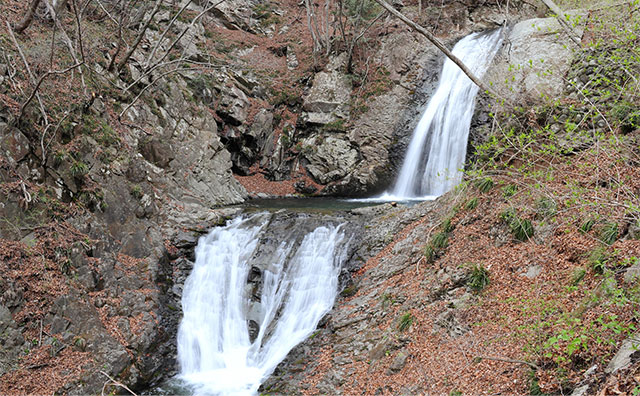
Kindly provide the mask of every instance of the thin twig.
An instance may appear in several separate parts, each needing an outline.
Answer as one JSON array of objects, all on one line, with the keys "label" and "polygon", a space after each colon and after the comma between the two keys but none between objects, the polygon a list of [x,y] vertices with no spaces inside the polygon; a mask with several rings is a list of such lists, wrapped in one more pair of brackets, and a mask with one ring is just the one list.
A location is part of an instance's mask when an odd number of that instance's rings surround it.
[{"label": "thin twig", "polygon": [[456,56],[436,37],[430,32],[407,17],[398,11],[384,0],[373,0],[414,30],[421,34],[425,37],[441,51],[454,63],[458,66],[469,79],[482,90],[490,94],[505,103],[509,103],[507,99],[500,96],[491,88],[487,85],[479,78]]},{"label": "thin twig", "polygon": [[153,59],[158,48],[164,39],[167,34],[173,26],[175,22],[182,13],[194,0],[188,0],[184,5],[175,15],[160,37],[156,42],[149,55],[145,63],[145,69],[148,69],[149,65]]},{"label": "thin twig", "polygon": [[132,55],[133,54],[144,37],[146,31],[153,20],[155,16],[159,10],[159,7],[163,0],[158,0],[155,4],[153,9],[148,19],[142,27],[135,41],[130,49],[120,61],[117,66],[117,71],[121,72],[127,62]]},{"label": "thin twig", "polygon": [[74,11],[76,21],[77,29],[78,43],[81,59],[84,64],[85,61],[84,49],[83,45],[82,36],[81,22],[79,14],[77,9],[77,5],[76,0],[72,0],[72,3]]},{"label": "thin twig", "polygon": [[556,18],[559,22],[562,27],[566,32],[569,38],[579,47],[583,46],[582,45],[577,33],[574,32],[572,28],[567,21],[566,15],[564,13],[552,0],[541,0],[552,12],[556,14]]},{"label": "thin twig", "polygon": [[102,396],[104,396],[106,387],[110,385],[113,385],[121,387],[127,391],[133,396],[137,396],[137,394],[130,389],[125,385],[120,382],[116,381],[115,379],[105,372],[101,370],[100,369],[100,373],[106,376],[109,380],[110,381],[105,382],[102,389]]},{"label": "thin twig", "polygon": [[14,78],[17,73],[16,66],[13,62],[11,58],[14,58],[9,56],[8,56],[5,50],[3,48],[3,56],[5,60],[5,62],[7,66],[7,76],[12,85],[12,86],[14,90],[18,90],[23,94],[25,93],[24,92],[20,86],[14,79]]},{"label": "thin twig", "polygon": [[[71,40],[64,29],[53,6],[50,4],[49,0],[44,0],[45,4],[51,15],[54,22],[61,33],[63,40],[67,46],[70,54],[75,63],[77,64],[81,63],[77,56],[75,49]],[[80,76],[84,94],[86,95],[86,85],[82,68],[80,68],[79,71]]]},{"label": "thin twig", "polygon": [[216,3],[206,8],[192,20],[190,24],[185,28],[183,30],[172,43],[165,52],[165,54],[156,62],[153,64],[152,68],[159,64],[163,62],[164,60],[175,46],[178,43],[191,27],[193,27],[198,20],[204,15],[227,0],[221,0]]},{"label": "thin twig", "polygon": [[45,146],[44,141],[48,130],[51,124],[46,127],[41,136],[41,141],[40,141],[42,157],[41,160],[41,165],[46,165],[46,158],[47,160],[46,150],[48,149],[56,135],[58,130],[64,121],[69,115],[69,111],[66,111],[64,115],[57,124],[53,132],[51,133],[51,137]]},{"label": "thin twig", "polygon": [[126,106],[118,116],[119,121],[125,113],[129,110],[146,91],[148,89],[156,82],[160,80],[166,76],[173,73],[181,71],[192,70],[192,68],[180,68],[176,69],[173,69],[163,73],[143,88],[130,104]]},{"label": "thin twig", "polygon": [[48,363],[39,363],[41,364],[37,364],[31,365],[26,367],[27,370],[36,369],[48,366],[50,364]]},{"label": "thin twig", "polygon": [[112,20],[114,23],[118,24],[118,21],[109,13],[100,0],[95,0],[98,4],[100,8],[104,11],[108,18]]},{"label": "thin twig", "polygon": [[48,71],[40,77],[35,86],[32,92],[25,102],[21,105],[20,110],[18,117],[19,121],[23,115],[24,110],[27,106],[32,100],[32,99],[38,95],[38,91],[41,85],[45,79],[51,75],[57,75],[64,74],[72,70],[81,66],[85,62],[81,62],[67,68],[63,70],[58,70]]}]

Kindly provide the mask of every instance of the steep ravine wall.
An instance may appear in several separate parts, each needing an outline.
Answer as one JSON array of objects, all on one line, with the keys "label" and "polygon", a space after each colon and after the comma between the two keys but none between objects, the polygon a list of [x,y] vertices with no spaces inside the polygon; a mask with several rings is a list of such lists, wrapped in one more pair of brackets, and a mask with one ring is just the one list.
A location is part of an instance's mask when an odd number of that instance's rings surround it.
[{"label": "steep ravine wall", "polygon": [[[353,119],[347,112],[348,129],[339,129],[301,121],[317,75],[335,73],[337,80],[345,78],[343,70],[325,70],[306,76],[303,98],[277,105],[268,102],[269,76],[252,74],[241,68],[223,67],[207,74],[185,72],[157,82],[117,124],[113,111],[124,107],[120,97],[109,92],[98,93],[85,110],[73,115],[59,140],[73,143],[74,156],[63,151],[40,153],[28,122],[37,123],[37,115],[13,126],[8,106],[1,108],[2,156],[0,175],[8,182],[0,215],[9,221],[0,230],[4,248],[0,300],[0,324],[3,348],[0,354],[3,393],[21,392],[82,394],[98,392],[107,379],[100,370],[139,391],[175,373],[175,332],[180,316],[180,290],[191,265],[196,237],[238,211],[217,207],[243,202],[250,194],[238,180],[244,172],[290,182],[293,170],[318,170],[308,183],[320,184],[321,194],[366,195],[384,189],[392,180],[417,117],[436,84],[443,57],[422,38],[394,20],[386,20],[379,51],[371,56],[388,71],[389,90],[367,98],[368,109]],[[273,33],[242,12],[256,3],[227,1],[221,11],[204,19],[181,44],[188,55],[197,59],[200,48],[210,42],[204,25],[213,23],[220,32],[262,39]],[[450,44],[471,31],[495,26],[500,13],[493,5],[448,3],[439,25],[440,36]],[[293,148],[298,143],[319,146],[316,152],[286,151],[281,134],[285,126],[291,128]],[[249,48],[224,48],[239,57],[260,57],[273,42],[265,39],[253,45],[253,55],[242,55]],[[148,44],[135,52],[125,74],[135,76],[149,51]],[[125,83],[98,63],[90,65],[95,74],[118,86]],[[53,205],[50,196],[71,208],[49,223],[48,212]],[[45,193],[24,208],[24,188],[36,193],[40,187]],[[385,246],[386,235],[369,252],[363,252],[357,261],[363,262]],[[42,269],[39,255],[30,255],[31,249],[41,249],[52,266]],[[295,21],[296,4],[285,4],[284,15]],[[298,22],[290,26],[293,35],[307,30],[305,24]],[[276,59],[286,68],[295,64],[290,55]],[[152,44],[157,35],[154,30],[144,41]],[[3,82],[8,79],[9,68],[1,67]],[[85,211],[73,212],[78,198]],[[167,14],[161,13],[156,22],[167,23]],[[86,164],[82,174],[78,173],[78,163]],[[295,114],[287,121],[277,115]],[[386,211],[371,215],[385,217]]]}]

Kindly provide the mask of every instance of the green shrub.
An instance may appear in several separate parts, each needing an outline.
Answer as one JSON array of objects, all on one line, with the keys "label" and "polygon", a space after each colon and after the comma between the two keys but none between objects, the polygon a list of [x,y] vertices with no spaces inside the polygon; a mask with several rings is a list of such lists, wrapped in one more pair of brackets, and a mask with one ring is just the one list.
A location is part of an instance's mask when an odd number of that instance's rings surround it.
[{"label": "green shrub", "polygon": [[430,244],[428,244],[425,249],[424,255],[427,262],[428,263],[430,263],[434,261],[436,257],[436,253],[432,245]]},{"label": "green shrub", "polygon": [[70,172],[72,176],[76,178],[80,178],[88,174],[89,170],[88,166],[84,163],[80,161],[76,161],[71,165],[70,170]]},{"label": "green shrub", "polygon": [[586,274],[586,270],[582,267],[578,267],[573,270],[572,275],[571,283],[574,287],[575,286],[582,281]]},{"label": "green shrub", "polygon": [[431,239],[431,244],[435,250],[446,248],[448,244],[448,234],[445,232],[439,232],[433,236],[432,241]]},{"label": "green shrub", "polygon": [[67,157],[67,152],[63,150],[59,150],[54,153],[53,158],[54,166],[59,166]]},{"label": "green shrub", "polygon": [[132,196],[138,199],[139,199],[143,196],[143,192],[142,188],[139,185],[135,184],[137,185],[132,185],[131,188],[130,192]]},{"label": "green shrub", "polygon": [[557,206],[556,202],[552,199],[547,197],[542,197],[537,201],[536,206],[537,216],[540,218],[546,218],[555,216],[557,210]]},{"label": "green shrub", "polygon": [[403,332],[409,329],[412,324],[414,320],[414,318],[411,314],[410,312],[407,312],[401,316],[398,323],[397,327],[399,331]]},{"label": "green shrub", "polygon": [[442,229],[443,227],[443,232],[448,233],[449,233],[455,229],[455,227],[452,223],[452,219],[453,218],[449,217],[443,222]]},{"label": "green shrub", "polygon": [[475,209],[478,205],[478,199],[479,198],[475,197],[466,202],[465,207],[465,209],[470,210],[471,210]]},{"label": "green shrub", "polygon": [[528,375],[529,379],[529,395],[534,396],[545,396],[545,394],[541,389],[539,385],[539,380],[537,377],[536,372],[535,370],[531,370]]},{"label": "green shrub", "polygon": [[588,262],[589,266],[594,273],[601,274],[605,272],[607,264],[611,258],[604,246],[599,246],[590,252],[588,258]]},{"label": "green shrub", "polygon": [[579,228],[579,231],[584,234],[588,233],[592,229],[595,224],[595,220],[593,218],[589,218],[582,223]]},{"label": "green shrub", "polygon": [[490,281],[489,276],[489,272],[483,265],[473,264],[469,269],[466,285],[476,292],[480,292],[488,286]]},{"label": "green shrub", "polygon": [[344,119],[337,119],[337,120],[330,122],[326,124],[322,127],[322,130],[333,132],[344,132],[347,130],[347,126]]},{"label": "green shrub", "polygon": [[611,112],[612,117],[620,127],[622,133],[626,134],[640,128],[640,111],[637,110],[637,106],[625,100],[625,101],[618,102],[612,107]]},{"label": "green shrub", "polygon": [[492,179],[487,177],[476,182],[476,186],[480,192],[485,193],[492,189],[494,185],[494,183]]},{"label": "green shrub", "polygon": [[510,229],[515,239],[522,241],[526,241],[530,239],[534,234],[534,229],[532,224],[530,220],[520,218],[517,214],[513,208],[508,210],[504,211],[500,214],[501,219],[506,222]]},{"label": "green shrub", "polygon": [[383,308],[385,308],[390,305],[392,305],[395,301],[392,294],[387,292],[382,295],[382,304]]},{"label": "green shrub", "polygon": [[511,184],[504,187],[503,186],[502,192],[504,199],[509,198],[516,194],[518,189],[517,185]]},{"label": "green shrub", "polygon": [[609,222],[604,225],[600,232],[599,239],[604,243],[608,245],[612,245],[616,241],[618,237],[618,227],[617,223]]},{"label": "green shrub", "polygon": [[515,238],[520,241],[525,241],[530,239],[534,234],[534,229],[532,224],[530,220],[517,218],[512,224],[511,229],[512,227],[512,232]]}]

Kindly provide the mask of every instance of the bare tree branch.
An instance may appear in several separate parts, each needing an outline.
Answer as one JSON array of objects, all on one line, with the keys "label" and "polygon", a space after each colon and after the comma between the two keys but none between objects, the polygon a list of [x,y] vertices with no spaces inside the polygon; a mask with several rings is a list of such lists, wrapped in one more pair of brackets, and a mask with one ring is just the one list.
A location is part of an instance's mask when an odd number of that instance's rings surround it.
[{"label": "bare tree branch", "polygon": [[82,36],[81,24],[80,17],[78,12],[76,0],[72,0],[72,4],[75,16],[77,33],[78,39],[78,45],[80,53],[82,63],[86,62],[85,61],[84,49],[83,45]]},{"label": "bare tree branch", "polygon": [[571,26],[570,26],[564,13],[552,0],[541,0],[552,12],[556,14],[556,17],[560,24],[566,32],[570,39],[579,47],[583,46],[582,45],[578,35],[574,32]]},{"label": "bare tree branch", "polygon": [[[22,59],[29,76],[33,84],[37,84],[33,73],[32,72],[28,62],[17,40],[16,39],[10,24],[8,21],[5,21],[10,36],[13,42],[17,49],[19,54]],[[38,90],[34,90],[35,95],[38,101],[41,113],[42,113],[45,125],[48,125],[48,117],[46,112],[42,101],[37,91]]]},{"label": "bare tree branch", "polygon": [[139,92],[137,96],[133,99],[131,103],[124,108],[118,116],[118,119],[121,119],[122,117],[137,101],[150,87],[154,85],[154,83],[160,80],[166,76],[173,73],[181,71],[192,70],[191,68],[176,68],[178,69],[173,69],[163,73],[156,78],[152,81]]},{"label": "bare tree branch", "polygon": [[[146,91],[158,81],[170,74],[182,71],[194,71],[194,68],[186,68],[177,68],[169,70],[161,74],[152,81],[141,90],[138,94],[132,101],[131,103],[124,108],[118,116],[118,119],[121,120],[122,116],[131,108]],[[214,65],[202,65],[212,68],[214,68]],[[175,64],[178,60],[170,62]],[[179,61],[183,62],[186,60],[182,59]]]},{"label": "bare tree branch", "polygon": [[179,63],[188,63],[201,66],[208,67],[220,67],[224,65],[215,65],[210,62],[198,62],[181,57],[181,58],[176,59],[159,64],[154,65],[148,70],[142,74],[133,82],[123,89],[125,93],[135,86],[143,80],[151,75],[152,72],[160,68],[168,66]]},{"label": "bare tree branch", "polygon": [[125,13],[124,8],[120,14],[120,18],[117,23],[118,29],[118,41],[116,47],[113,54],[111,55],[111,59],[107,67],[107,71],[112,72],[114,68],[117,57],[121,50],[123,43],[123,32],[122,32],[124,20]]},{"label": "bare tree branch", "polygon": [[185,35],[189,29],[191,29],[200,18],[207,13],[222,3],[227,0],[221,0],[217,2],[206,8],[192,20],[190,24],[186,27],[183,30],[175,39],[165,52],[165,54],[155,63],[150,67],[154,67],[164,61],[164,60],[181,39]]},{"label": "bare tree branch", "polygon": [[46,135],[52,124],[47,125],[47,126],[41,135],[40,145],[41,147],[41,165],[44,166],[46,165],[46,160],[47,156],[46,154],[47,150],[51,144],[57,133],[57,132],[64,121],[69,115],[69,111],[66,111],[64,115],[58,122],[55,128],[51,134],[51,137],[45,146],[45,143],[44,143]]},{"label": "bare tree branch", "polygon": [[[44,0],[46,6],[49,11],[54,22],[61,33],[63,40],[67,46],[75,64],[84,63],[78,59],[75,49],[71,40],[64,29],[53,6],[50,4],[49,0]],[[86,95],[86,85],[84,79],[84,75],[81,67],[78,69],[80,76],[84,94]]]},{"label": "bare tree branch", "polygon": [[69,67],[63,70],[50,70],[43,74],[38,80],[33,90],[30,95],[25,102],[21,105],[18,120],[23,116],[24,110],[33,99],[34,97],[38,95],[38,91],[41,85],[48,76],[55,75],[59,75],[64,74],[72,70],[81,66],[84,62],[80,62]]},{"label": "bare tree branch", "polygon": [[153,59],[158,48],[163,41],[165,37],[170,30],[173,26],[175,22],[182,13],[194,0],[188,0],[184,5],[175,15],[161,35],[159,39],[157,40],[148,57],[145,63],[145,69],[149,67],[149,65]]},{"label": "bare tree branch", "polygon": [[146,31],[153,20],[156,14],[159,10],[159,7],[163,0],[157,0],[151,13],[148,19],[140,30],[140,31],[133,45],[121,60],[118,64],[117,69],[119,73],[122,70],[131,56],[133,54],[144,37]]},{"label": "bare tree branch", "polygon": [[109,12],[100,0],[95,0],[98,4],[99,6],[107,16],[107,17],[115,23],[118,24],[118,20],[115,19]]},{"label": "bare tree branch", "polygon": [[112,385],[118,386],[121,387],[127,391],[133,396],[137,396],[137,394],[133,392],[133,391],[123,384],[117,381],[112,377],[105,372],[101,370],[100,373],[106,376],[109,380],[110,381],[105,382],[103,386],[101,396],[105,396],[105,390],[107,386]]}]

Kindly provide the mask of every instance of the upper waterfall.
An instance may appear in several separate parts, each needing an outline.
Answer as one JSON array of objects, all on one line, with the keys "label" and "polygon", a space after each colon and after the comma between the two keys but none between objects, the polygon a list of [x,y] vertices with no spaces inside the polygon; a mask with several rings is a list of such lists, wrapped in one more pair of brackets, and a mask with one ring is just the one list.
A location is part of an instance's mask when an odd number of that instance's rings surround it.
[{"label": "upper waterfall", "polygon": [[[338,275],[346,254],[345,232],[342,225],[328,224],[317,226],[309,231],[299,225],[301,219],[292,219],[293,225],[288,224],[290,235],[280,241],[264,234],[273,220],[270,214],[261,213],[248,217],[238,217],[223,227],[216,228],[198,242],[194,267],[186,282],[182,301],[184,316],[178,332],[178,358],[181,368],[181,377],[194,388],[195,393],[222,395],[250,395],[256,393],[260,385],[295,346],[311,334],[320,320],[332,307],[337,293]],[[252,288],[247,279],[261,268],[261,281],[260,288]]]},{"label": "upper waterfall", "polygon": [[[413,133],[400,173],[391,194],[396,199],[404,199],[438,197],[448,191],[461,181],[467,146],[468,134],[475,103],[475,98],[479,88],[448,58],[444,64],[439,84]],[[474,33],[464,38],[457,43],[452,51],[476,76],[483,77],[502,42],[502,28],[488,33]]]}]

